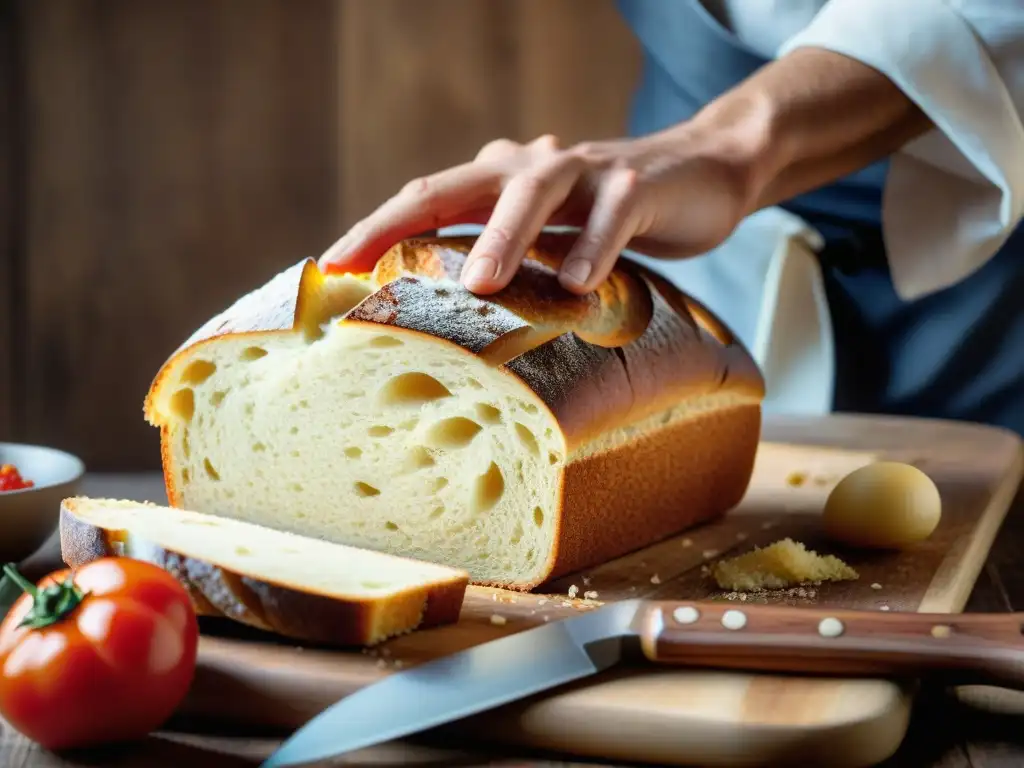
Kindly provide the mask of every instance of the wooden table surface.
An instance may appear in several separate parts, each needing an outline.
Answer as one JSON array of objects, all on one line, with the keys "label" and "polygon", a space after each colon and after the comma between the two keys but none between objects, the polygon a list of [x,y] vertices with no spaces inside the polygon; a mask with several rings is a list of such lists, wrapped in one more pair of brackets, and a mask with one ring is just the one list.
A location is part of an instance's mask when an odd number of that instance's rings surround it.
[{"label": "wooden table surface", "polygon": [[[938,689],[921,692],[908,734],[899,752],[879,768],[1018,768],[1024,765],[1024,696],[981,689],[952,691]],[[257,733],[203,733],[201,724],[173,720],[165,731],[152,735],[142,743],[84,753],[57,755],[37,748],[0,721],[0,768],[232,768],[258,765],[280,742],[281,734]],[[452,748],[424,738],[365,750],[338,760],[317,763],[317,768],[348,765],[386,766],[401,765],[434,766],[535,766],[539,768],[610,765],[534,754],[489,753],[478,748]],[[968,611],[1024,610],[1024,489],[1013,504],[968,605]],[[81,491],[84,495],[143,499],[165,503],[159,475],[88,475]],[[52,564],[56,551],[55,540],[25,565],[29,575]]]}]

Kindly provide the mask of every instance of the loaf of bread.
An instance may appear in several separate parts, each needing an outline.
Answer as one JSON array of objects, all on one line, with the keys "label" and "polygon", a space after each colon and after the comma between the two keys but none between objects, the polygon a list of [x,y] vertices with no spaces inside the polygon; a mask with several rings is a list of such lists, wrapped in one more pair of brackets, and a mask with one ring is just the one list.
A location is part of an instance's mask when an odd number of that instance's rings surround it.
[{"label": "loaf of bread", "polygon": [[231,519],[136,502],[76,497],[63,501],[59,524],[62,558],[72,568],[106,556],[125,556],[153,563],[172,573],[189,592],[198,615],[223,617],[295,639],[341,646],[370,645],[411,630],[456,622],[469,578],[467,572],[308,538]]},{"label": "loaf of bread", "polygon": [[144,407],[148,421],[160,429],[165,480],[171,504],[337,542],[467,569],[473,582],[527,590],[557,576],[615,558],[723,514],[743,497],[751,475],[760,432],[763,381],[754,360],[718,318],[653,272],[624,258],[601,289],[582,298],[564,291],[557,282],[556,266],[572,244],[572,235],[544,235],[536,242],[510,286],[495,296],[474,296],[458,280],[473,238],[415,239],[394,246],[368,275],[324,275],[312,260],[297,263],[205,324],[174,353],[155,378]]}]

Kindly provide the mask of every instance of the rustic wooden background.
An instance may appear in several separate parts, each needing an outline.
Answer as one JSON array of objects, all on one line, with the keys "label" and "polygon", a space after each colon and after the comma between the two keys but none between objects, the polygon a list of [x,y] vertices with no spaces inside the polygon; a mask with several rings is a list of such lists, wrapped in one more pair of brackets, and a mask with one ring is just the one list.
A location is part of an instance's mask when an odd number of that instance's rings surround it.
[{"label": "rustic wooden background", "polygon": [[493,137],[529,139],[550,131],[569,141],[622,134],[638,64],[639,48],[608,0],[8,0],[0,9],[0,439],[36,441],[74,451],[94,470],[132,470],[158,467],[157,432],[144,423],[140,406],[152,376],[168,354],[202,321],[279,270],[305,256],[316,256],[351,225],[414,176],[463,161]]}]

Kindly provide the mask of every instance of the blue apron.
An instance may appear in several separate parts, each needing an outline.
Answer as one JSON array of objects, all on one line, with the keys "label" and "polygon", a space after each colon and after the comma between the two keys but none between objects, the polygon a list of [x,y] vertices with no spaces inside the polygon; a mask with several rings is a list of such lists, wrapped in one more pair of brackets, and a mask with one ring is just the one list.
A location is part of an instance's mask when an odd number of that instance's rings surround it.
[{"label": "blue apron", "polygon": [[[1024,435],[1024,228],[1018,227],[999,253],[977,272],[959,284],[909,303],[897,298],[890,276],[880,230],[882,192],[888,163],[881,162],[781,205],[819,230],[826,244],[819,254],[835,341],[835,383],[832,408],[837,411],[925,416],[974,421],[1004,426]],[[770,61],[747,47],[708,13],[698,0],[617,0],[618,7],[644,48],[643,75],[633,105],[629,132],[637,136],[657,131],[684,120]]]}]

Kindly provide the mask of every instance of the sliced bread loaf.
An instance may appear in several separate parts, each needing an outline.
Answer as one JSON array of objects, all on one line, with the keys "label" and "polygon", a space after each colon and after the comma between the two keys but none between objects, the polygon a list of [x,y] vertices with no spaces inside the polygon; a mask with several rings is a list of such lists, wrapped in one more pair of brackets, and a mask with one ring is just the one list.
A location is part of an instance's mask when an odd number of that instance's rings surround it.
[{"label": "sliced bread loaf", "polygon": [[171,504],[325,539],[467,569],[475,582],[523,589],[630,552],[724,513],[745,495],[759,438],[763,381],[755,362],[728,329],[704,307],[649,270],[624,259],[598,292],[577,297],[561,289],[554,267],[572,245],[572,237],[546,235],[537,242],[509,287],[495,296],[476,297],[457,283],[472,237],[405,241],[388,252],[371,275],[323,275],[311,259],[295,265],[206,323],[163,365],[146,399],[146,417],[160,428],[165,479]]},{"label": "sliced bread loaf", "polygon": [[199,615],[220,616],[296,639],[336,645],[370,645],[411,630],[455,622],[459,615],[469,573],[451,568],[316,540],[240,521],[138,502],[77,497],[64,500],[59,520],[62,557],[71,568],[111,554],[153,562],[176,576],[189,592]]}]

